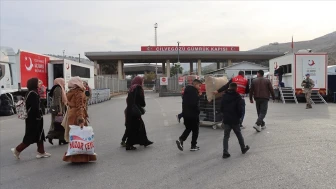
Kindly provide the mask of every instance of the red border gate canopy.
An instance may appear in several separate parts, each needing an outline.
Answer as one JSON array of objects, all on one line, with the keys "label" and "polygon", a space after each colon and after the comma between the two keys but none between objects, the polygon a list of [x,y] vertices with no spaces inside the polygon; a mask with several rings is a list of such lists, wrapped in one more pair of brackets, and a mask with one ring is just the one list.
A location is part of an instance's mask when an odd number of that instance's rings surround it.
[{"label": "red border gate canopy", "polygon": [[212,52],[217,51],[239,51],[239,46],[178,46],[141,46],[141,51],[178,51],[179,48],[179,51],[208,51]]}]

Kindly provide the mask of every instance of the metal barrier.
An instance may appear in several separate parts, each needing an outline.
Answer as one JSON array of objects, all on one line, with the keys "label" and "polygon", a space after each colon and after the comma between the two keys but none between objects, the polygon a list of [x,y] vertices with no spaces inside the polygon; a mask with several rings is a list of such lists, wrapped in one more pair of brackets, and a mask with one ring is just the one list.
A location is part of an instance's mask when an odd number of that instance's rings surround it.
[{"label": "metal barrier", "polygon": [[88,103],[90,105],[100,103],[106,101],[108,101],[110,98],[111,90],[109,89],[95,89],[93,90],[92,91],[92,96]]},{"label": "metal barrier", "polygon": [[116,78],[114,78],[107,76],[95,76],[95,88],[98,89],[110,89],[111,93],[116,93],[125,92],[128,90],[127,87],[127,80],[120,80]]}]

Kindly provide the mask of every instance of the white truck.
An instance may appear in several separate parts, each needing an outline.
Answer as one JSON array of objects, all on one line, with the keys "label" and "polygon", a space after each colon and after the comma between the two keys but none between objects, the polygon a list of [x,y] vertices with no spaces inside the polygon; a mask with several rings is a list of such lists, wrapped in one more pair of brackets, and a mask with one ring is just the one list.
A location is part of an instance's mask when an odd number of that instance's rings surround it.
[{"label": "white truck", "polygon": [[[66,83],[66,90],[67,88],[67,83],[71,77],[80,76],[83,81],[87,81],[90,87],[94,90],[94,66],[80,63],[69,60],[65,60],[26,51],[20,50],[16,54],[12,48],[5,47],[1,47],[0,62],[0,115],[3,109],[8,109],[1,106],[9,106],[9,104],[13,106],[15,102],[25,96],[27,89],[27,81],[31,78],[36,77],[40,79],[48,89],[52,88],[54,79],[60,77],[65,79]],[[2,102],[6,101],[6,103]],[[14,107],[13,110],[15,112]]]},{"label": "white truck", "polygon": [[279,57],[269,60],[269,77],[272,81],[274,89],[279,89],[279,79],[274,72],[282,65],[283,71],[282,82],[285,84],[284,88],[288,89],[292,89],[293,93],[294,93],[296,98],[304,98],[303,88],[301,86],[302,81],[305,79],[307,73],[309,73],[311,78],[315,83],[315,87],[312,89],[320,95],[324,97],[327,95],[327,75],[328,57],[327,53],[320,52],[316,53],[309,50],[301,50],[296,53],[292,53]]}]

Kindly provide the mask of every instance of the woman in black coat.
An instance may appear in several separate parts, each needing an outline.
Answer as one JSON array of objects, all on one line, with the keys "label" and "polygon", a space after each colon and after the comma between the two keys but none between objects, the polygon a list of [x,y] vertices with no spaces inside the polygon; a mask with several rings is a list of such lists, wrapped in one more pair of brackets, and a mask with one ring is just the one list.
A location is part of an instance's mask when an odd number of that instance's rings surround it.
[{"label": "woman in black coat", "polygon": [[149,141],[147,137],[145,126],[141,116],[138,116],[134,115],[133,110],[134,103],[137,107],[142,108],[146,106],[144,94],[144,91],[142,87],[143,83],[143,78],[136,76],[132,81],[130,89],[128,93],[127,101],[126,116],[126,131],[124,136],[128,137],[127,138],[126,146],[126,150],[136,150],[136,148],[132,145],[138,144],[143,145],[146,147],[152,144],[154,143],[150,141]]},{"label": "woman in black coat", "polygon": [[37,148],[38,146],[36,158],[44,158],[49,157],[52,155],[45,152],[44,147],[45,136],[43,126],[43,121],[42,112],[40,106],[40,97],[37,92],[38,88],[38,78],[30,78],[27,83],[28,92],[26,98],[26,103],[27,117],[25,120],[25,135],[23,139],[23,142],[16,147],[11,149],[14,155],[18,159],[20,159],[19,154],[30,145],[37,142]]}]

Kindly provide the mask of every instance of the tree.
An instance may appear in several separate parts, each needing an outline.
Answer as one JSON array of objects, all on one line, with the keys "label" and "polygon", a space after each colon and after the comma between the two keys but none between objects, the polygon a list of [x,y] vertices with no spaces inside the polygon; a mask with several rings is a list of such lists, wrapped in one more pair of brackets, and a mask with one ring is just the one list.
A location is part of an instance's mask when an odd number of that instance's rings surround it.
[{"label": "tree", "polygon": [[183,67],[179,66],[181,65],[176,64],[172,67],[171,68],[171,76],[177,75],[178,73],[181,74],[183,73]]},{"label": "tree", "polygon": [[100,66],[103,73],[104,74],[116,74],[117,72],[117,68],[116,64],[110,63],[99,63],[99,67]]},{"label": "tree", "polygon": [[150,82],[154,80],[155,80],[156,76],[157,75],[153,72],[149,72],[151,73],[145,73],[144,77],[145,81],[148,81],[146,82],[150,81]]}]

